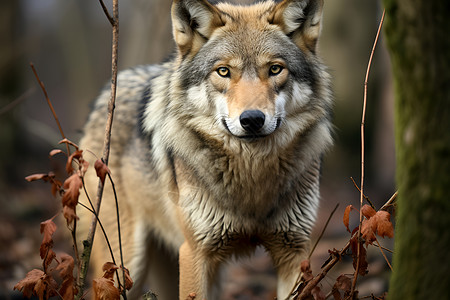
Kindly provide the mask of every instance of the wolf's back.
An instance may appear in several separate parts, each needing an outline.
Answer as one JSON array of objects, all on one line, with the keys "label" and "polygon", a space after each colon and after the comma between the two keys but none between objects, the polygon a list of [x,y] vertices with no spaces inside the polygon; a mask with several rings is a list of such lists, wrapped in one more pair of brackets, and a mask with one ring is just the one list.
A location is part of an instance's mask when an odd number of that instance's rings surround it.
[{"label": "wolf's back", "polygon": [[[146,186],[149,181],[145,178],[151,171],[146,151],[148,146],[140,137],[140,121],[150,92],[151,80],[161,74],[166,69],[158,65],[151,66],[141,66],[118,73],[116,102],[112,128],[109,162],[108,165],[111,171],[118,197],[122,234],[122,244],[132,245],[137,238],[146,239],[135,232],[137,224],[136,219],[137,212],[144,214],[145,209],[141,200],[147,196],[139,192],[139,188],[132,185]],[[84,150],[84,158],[89,162],[91,170],[86,173],[84,180],[89,197],[94,204],[97,195],[98,179],[93,169],[95,160],[102,156],[105,127],[108,114],[108,105],[110,98],[110,88],[108,84],[96,100],[91,113],[84,129],[84,135],[80,142],[80,149]],[[110,183],[106,180],[103,194],[100,215],[100,219],[104,226],[114,252],[116,263],[119,264],[119,256],[114,195]],[[96,277],[102,276],[101,269],[104,262],[111,261],[103,235],[98,225],[92,255],[93,269],[91,273]],[[77,212],[80,218],[78,225],[78,236],[81,240],[86,237],[91,223],[92,214],[85,209],[80,207]],[[143,259],[135,256],[134,249],[126,251],[125,266],[130,265],[132,259]],[[80,202],[90,207],[87,197],[82,193]],[[141,265],[142,270],[134,270],[135,274],[141,272],[145,269],[145,265]]]}]

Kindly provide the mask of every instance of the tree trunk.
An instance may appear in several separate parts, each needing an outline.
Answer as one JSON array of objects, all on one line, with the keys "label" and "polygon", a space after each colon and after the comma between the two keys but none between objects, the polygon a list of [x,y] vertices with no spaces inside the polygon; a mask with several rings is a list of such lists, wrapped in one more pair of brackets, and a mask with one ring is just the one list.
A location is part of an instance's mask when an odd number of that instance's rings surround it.
[{"label": "tree trunk", "polygon": [[395,81],[396,147],[397,171],[396,177],[399,193],[396,223],[396,232],[394,266],[388,299],[450,299],[450,116],[450,0],[384,0],[386,15],[385,31],[391,56]]}]

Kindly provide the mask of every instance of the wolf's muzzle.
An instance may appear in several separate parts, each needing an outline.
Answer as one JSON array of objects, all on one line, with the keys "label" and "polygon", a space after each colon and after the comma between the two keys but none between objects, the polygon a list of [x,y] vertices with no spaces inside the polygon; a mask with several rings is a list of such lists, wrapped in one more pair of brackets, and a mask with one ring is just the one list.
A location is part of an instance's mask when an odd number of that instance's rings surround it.
[{"label": "wolf's muzzle", "polygon": [[246,110],[240,115],[239,120],[242,127],[245,131],[252,134],[256,134],[264,125],[265,121],[265,117],[264,113],[258,110]]}]

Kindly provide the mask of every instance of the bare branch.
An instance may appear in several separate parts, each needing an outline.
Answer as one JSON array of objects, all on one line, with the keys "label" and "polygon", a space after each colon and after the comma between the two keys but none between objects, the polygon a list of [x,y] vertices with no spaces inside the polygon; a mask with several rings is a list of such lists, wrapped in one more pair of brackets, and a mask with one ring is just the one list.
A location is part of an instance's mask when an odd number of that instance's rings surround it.
[{"label": "bare branch", "polygon": [[[368,80],[372,61],[375,50],[381,30],[385,15],[385,10],[384,10],[380,21],[378,29],[372,49],[367,68],[366,73],[364,84],[364,93],[363,108],[361,126],[361,172],[360,195],[360,206],[362,209],[364,197],[364,179],[365,147],[365,121],[367,102],[367,92]],[[355,290],[358,274],[360,263],[360,254],[361,244],[362,243],[358,242],[357,259],[356,268],[351,290],[351,296],[353,297]],[[364,219],[360,208],[360,216],[358,232],[358,241],[361,234],[362,220]]]},{"label": "bare branch", "polygon": [[[113,0],[113,14],[112,18],[102,0],[100,0],[100,4],[101,4],[106,16],[110,22],[112,26],[113,39],[112,46],[112,63],[111,70],[112,74],[111,81],[111,93],[110,100],[108,104],[108,115],[106,124],[102,160],[107,166],[109,158],[111,139],[111,132],[115,106],[117,83],[117,76],[118,70],[117,66],[118,56],[119,26],[119,11],[118,0]],[[83,279],[80,286],[78,295],[82,295],[88,270],[89,261],[95,234],[97,222],[97,218],[94,214],[91,221],[91,224],[87,238],[85,242],[85,247],[83,253],[83,258],[81,270],[81,275]],[[92,210],[100,213],[101,202],[103,194],[103,185],[100,179],[99,180],[96,198],[96,208]],[[124,293],[124,299],[126,299],[126,294]]]}]

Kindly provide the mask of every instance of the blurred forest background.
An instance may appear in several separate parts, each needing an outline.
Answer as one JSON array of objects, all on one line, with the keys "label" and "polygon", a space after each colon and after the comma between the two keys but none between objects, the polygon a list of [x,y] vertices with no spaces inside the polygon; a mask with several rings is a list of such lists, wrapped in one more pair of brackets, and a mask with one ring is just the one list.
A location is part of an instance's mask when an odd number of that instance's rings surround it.
[{"label": "blurred forest background", "polygon": [[[92,102],[102,87],[109,82],[111,58],[111,28],[97,0],[7,0],[0,3],[0,299],[20,299],[19,294],[12,292],[12,287],[31,269],[40,265],[39,252],[39,223],[55,215],[60,210],[60,203],[52,197],[49,186],[41,182],[28,183],[23,179],[28,175],[53,170],[57,174],[63,174],[64,162],[58,159],[48,159],[49,150],[57,147],[61,138],[48,106],[29,66],[32,61],[49,94],[66,135],[71,140],[78,142]],[[360,182],[360,128],[365,71],[380,17],[383,9],[378,0],[326,0],[325,5],[322,37],[319,44],[320,52],[332,75],[335,98],[335,146],[325,158],[322,181],[322,202],[314,241],[336,203],[341,203],[313,257],[313,269],[317,270],[326,259],[328,249],[342,248],[348,236],[341,222],[344,209],[348,204],[359,205],[359,194],[349,177]],[[379,208],[395,191],[394,177],[393,96],[389,58],[381,36],[370,73],[366,130],[366,176],[365,193]],[[120,0],[119,70],[140,64],[158,63],[173,54],[174,45],[171,34],[170,8],[171,0]],[[275,285],[272,273],[261,275],[269,263],[263,254],[258,253],[255,259],[231,268],[224,299],[271,299]],[[367,277],[374,279],[359,287],[367,293],[387,290],[387,275],[382,256],[376,251]],[[70,249],[69,241],[62,240],[56,247]],[[350,263],[335,272],[352,272]],[[335,279],[329,279],[330,286]],[[233,1],[242,3],[251,1]]]}]

